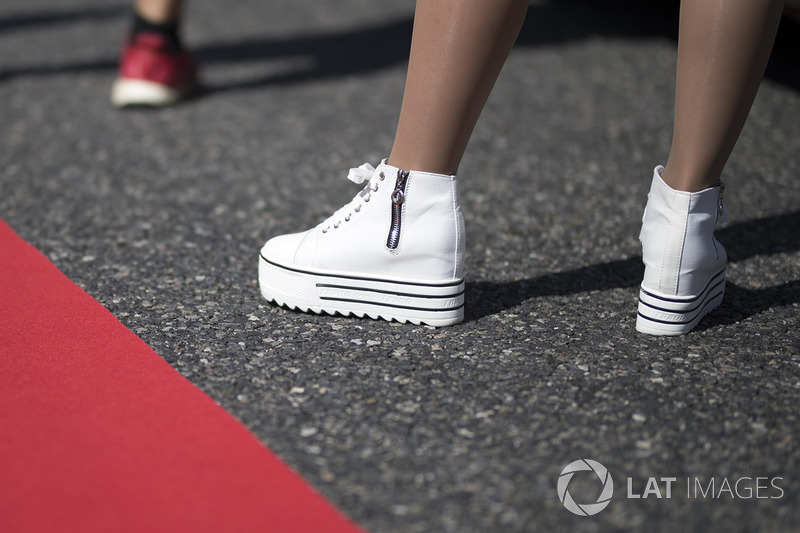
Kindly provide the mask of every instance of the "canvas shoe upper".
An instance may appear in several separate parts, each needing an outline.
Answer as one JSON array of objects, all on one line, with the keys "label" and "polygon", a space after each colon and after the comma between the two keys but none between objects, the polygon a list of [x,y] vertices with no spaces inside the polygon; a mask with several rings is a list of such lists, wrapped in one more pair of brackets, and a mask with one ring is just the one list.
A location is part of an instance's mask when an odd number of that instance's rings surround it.
[{"label": "canvas shoe upper", "polygon": [[130,38],[124,46],[120,60],[118,76],[112,88],[111,100],[114,105],[120,107],[135,105],[159,106],[172,104],[187,96],[197,88],[198,84],[197,68],[189,53],[184,50],[175,51],[170,48],[164,36],[153,32],[141,32]]}]

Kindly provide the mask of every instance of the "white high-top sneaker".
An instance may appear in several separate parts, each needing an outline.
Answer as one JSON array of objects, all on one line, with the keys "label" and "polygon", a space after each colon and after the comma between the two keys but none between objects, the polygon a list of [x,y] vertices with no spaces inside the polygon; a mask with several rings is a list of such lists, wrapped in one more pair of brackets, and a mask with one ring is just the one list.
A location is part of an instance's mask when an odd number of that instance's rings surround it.
[{"label": "white high-top sneaker", "polygon": [[722,184],[695,193],[673,190],[660,178],[664,168],[658,165],[655,171],[644,214],[640,238],[642,244],[645,272],[640,292],[636,330],[653,335],[678,335],[690,332],[704,316],[720,304],[724,294],[727,253],[714,236],[715,225],[725,217],[722,200],[724,188]]},{"label": "white high-top sneaker", "polygon": [[279,236],[270,239],[261,250],[259,262],[259,279],[262,295],[277,304],[309,312],[362,316],[437,326],[454,325],[464,320],[463,252],[464,246],[464,224],[459,204],[456,176],[402,170],[384,163],[375,168],[368,164],[351,170],[348,178],[357,183],[368,183],[353,200],[316,227],[304,232]]}]

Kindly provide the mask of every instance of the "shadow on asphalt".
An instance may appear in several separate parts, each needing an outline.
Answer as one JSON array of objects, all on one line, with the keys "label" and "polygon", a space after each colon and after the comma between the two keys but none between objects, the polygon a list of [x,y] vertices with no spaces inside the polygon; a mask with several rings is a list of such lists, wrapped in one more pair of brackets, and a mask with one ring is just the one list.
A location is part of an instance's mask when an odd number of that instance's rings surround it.
[{"label": "shadow on asphalt", "polygon": [[[641,255],[630,258],[595,264],[568,271],[544,275],[539,277],[508,282],[479,281],[466,283],[466,321],[474,320],[505,311],[531,299],[621,288],[638,287],[643,275]],[[717,237],[729,254],[729,264],[759,256],[800,251],[800,211],[792,213],[772,216],[732,224],[717,231]],[[800,280],[794,280],[778,286],[756,289],[742,288],[730,282],[726,283],[726,296],[719,309],[705,318],[698,330],[717,325],[734,323],[772,308],[800,302]]]},{"label": "shadow on asphalt", "polygon": [[105,6],[68,10],[60,10],[56,9],[40,10],[17,14],[0,18],[0,33],[11,31],[17,31],[32,27],[37,27],[74,22],[95,21],[102,21],[127,16],[130,12],[130,7],[114,6]]},{"label": "shadow on asphalt", "polygon": [[[200,65],[219,63],[268,63],[272,61],[289,62],[289,69],[230,83],[220,83],[206,87],[203,94],[245,90],[274,85],[300,83],[375,71],[407,62],[414,16],[409,16],[390,22],[333,34],[299,35],[280,39],[260,38],[199,46],[193,51]],[[529,6],[527,17],[517,42],[518,47],[557,45],[594,36],[627,39],[677,38],[678,2],[670,0],[643,2],[628,0],[554,0],[546,3]],[[129,16],[130,8],[121,6],[63,10],[36,11],[0,17],[0,32],[88,20],[101,22],[111,18]],[[765,76],[800,92],[800,23],[784,18]],[[23,76],[37,76],[95,71],[115,71],[117,66],[117,50],[112,50],[106,58],[89,61],[49,65],[15,66],[0,71],[0,80]]]}]

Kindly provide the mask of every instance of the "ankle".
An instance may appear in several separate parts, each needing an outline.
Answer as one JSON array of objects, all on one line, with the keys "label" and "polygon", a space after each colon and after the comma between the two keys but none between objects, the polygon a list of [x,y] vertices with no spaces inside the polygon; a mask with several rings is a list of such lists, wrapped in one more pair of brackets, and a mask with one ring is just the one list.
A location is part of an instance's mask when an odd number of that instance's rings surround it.
[{"label": "ankle", "polygon": [[695,193],[713,187],[719,184],[720,178],[718,175],[713,176],[706,173],[686,170],[676,171],[668,163],[661,174],[661,179],[671,188],[677,191]]},{"label": "ankle", "polygon": [[451,176],[457,175],[458,165],[450,162],[435,160],[429,158],[411,157],[400,155],[396,155],[394,149],[385,163],[389,165],[398,168],[419,172]]},{"label": "ankle", "polygon": [[141,33],[155,33],[163,36],[170,52],[175,53],[179,53],[184,49],[182,41],[180,37],[179,20],[154,21],[146,17],[135,11],[131,31],[131,36],[134,37]]}]

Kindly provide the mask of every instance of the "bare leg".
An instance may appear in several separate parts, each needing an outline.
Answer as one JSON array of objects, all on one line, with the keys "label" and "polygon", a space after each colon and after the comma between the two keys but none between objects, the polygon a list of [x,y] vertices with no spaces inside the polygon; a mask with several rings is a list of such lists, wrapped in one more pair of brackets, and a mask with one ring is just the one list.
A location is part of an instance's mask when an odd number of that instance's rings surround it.
[{"label": "bare leg", "polygon": [[401,168],[446,174],[455,174],[475,125],[521,27],[528,4],[527,0],[418,0],[416,10],[407,81],[394,145],[389,158],[390,164]]},{"label": "bare leg", "polygon": [[759,86],[774,40],[783,4],[783,0],[683,0],[681,7],[676,86],[675,119],[671,151],[663,176],[664,181],[674,189],[694,192],[710,187],[717,183],[748,115]]},{"label": "bare leg", "polygon": [[183,0],[136,0],[135,5],[135,10],[141,17],[154,24],[164,24],[178,21],[182,15],[184,2]]}]

